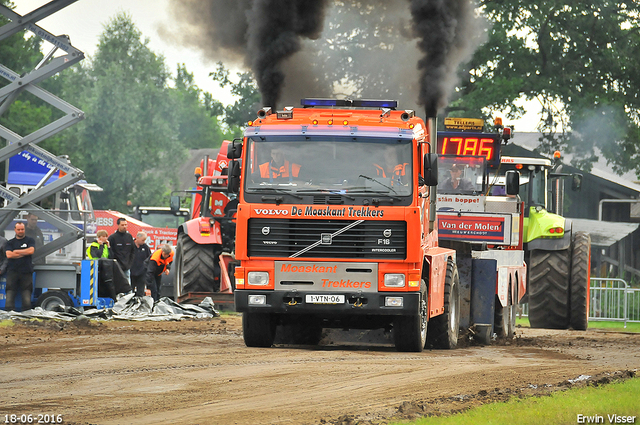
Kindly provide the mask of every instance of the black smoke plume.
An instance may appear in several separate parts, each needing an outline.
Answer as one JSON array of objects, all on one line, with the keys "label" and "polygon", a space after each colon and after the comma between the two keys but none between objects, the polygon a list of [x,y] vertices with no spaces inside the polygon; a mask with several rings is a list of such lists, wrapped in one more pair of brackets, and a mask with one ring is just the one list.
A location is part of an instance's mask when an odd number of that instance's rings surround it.
[{"label": "black smoke plume", "polygon": [[[435,116],[440,108],[446,106],[457,81],[456,71],[459,64],[470,56],[481,40],[483,20],[475,19],[474,0],[212,0],[171,0],[173,11],[180,24],[180,31],[161,30],[163,37],[176,39],[181,43],[198,47],[213,62],[222,61],[250,68],[256,78],[264,106],[278,107],[284,101],[293,104],[303,96],[334,96],[332,83],[321,69],[310,69],[308,56],[318,54],[311,42],[321,36],[329,6],[346,8],[354,7],[354,26],[361,25],[355,9],[362,8],[391,22],[398,22],[394,29],[406,37],[406,44],[394,46],[394,52],[403,54],[404,60],[382,54],[366,55],[366,48],[356,52],[334,51],[330,54],[349,56],[356,67],[392,70],[385,76],[381,76],[380,84],[364,87],[361,93],[366,97],[403,97],[403,104],[423,105],[428,116]],[[410,21],[413,32],[409,35],[404,23]],[[374,43],[376,28],[367,28]],[[418,63],[419,77],[415,73],[416,57],[420,57]],[[411,87],[410,81],[419,86],[417,90]],[[376,19],[369,19],[370,25],[375,25]],[[417,91],[419,99],[412,98]],[[416,41],[420,52],[416,52]]]},{"label": "black smoke plume", "polygon": [[[239,62],[252,70],[262,96],[263,105],[276,108],[280,99],[284,85],[313,87],[317,86],[311,71],[301,66],[290,65],[295,70],[291,71],[285,84],[284,62],[302,49],[302,39],[316,39],[321,33],[327,4],[327,0],[172,0],[174,14],[189,25],[181,27],[180,41],[200,48],[207,57]],[[162,34],[165,38],[169,37],[168,31],[164,30]]]},{"label": "black smoke plume", "polygon": [[470,0],[411,0],[411,11],[415,33],[419,40],[418,45],[424,55],[418,62],[420,77],[419,103],[425,107],[426,117],[435,117],[438,111],[447,105],[449,97],[453,90],[457,81],[456,74],[458,65],[469,58],[481,40],[481,32],[479,20],[475,18],[475,10],[474,3]]},{"label": "black smoke plume", "polygon": [[251,67],[257,80],[262,95],[263,105],[275,107],[278,103],[285,78],[281,62],[301,50],[301,37],[312,39],[318,38],[321,33],[326,5],[326,0],[254,0],[252,8],[248,15],[248,48],[251,58]]}]

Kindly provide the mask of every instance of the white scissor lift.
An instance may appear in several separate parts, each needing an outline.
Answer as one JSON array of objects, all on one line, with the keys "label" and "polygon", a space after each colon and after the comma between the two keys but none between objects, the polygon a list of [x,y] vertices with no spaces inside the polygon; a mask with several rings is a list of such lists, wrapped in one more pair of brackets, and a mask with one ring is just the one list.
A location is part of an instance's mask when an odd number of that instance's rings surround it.
[{"label": "white scissor lift", "polygon": [[[20,74],[0,63],[0,76],[9,82],[0,89],[0,116],[2,116],[23,92],[27,92],[62,112],[63,116],[29,134],[23,136],[0,124],[0,136],[6,140],[6,146],[0,149],[0,161],[6,161],[8,167],[8,159],[19,154],[40,164],[47,164],[49,171],[43,174],[39,182],[26,187],[20,184],[10,187],[0,184],[0,197],[4,199],[4,207],[0,209],[0,229],[7,229],[7,239],[11,238],[12,222],[25,212],[35,213],[56,234],[34,253],[35,272],[34,296],[41,295],[40,304],[45,298],[44,309],[52,309],[57,305],[88,305],[100,307],[105,303],[99,299],[93,281],[97,281],[97,266],[95,273],[83,272],[84,264],[92,268],[93,262],[83,261],[85,235],[95,234],[95,224],[87,221],[87,213],[94,221],[92,209],[85,209],[91,205],[89,198],[79,206],[77,202],[72,202],[78,209],[69,208],[69,198],[87,190],[102,190],[97,186],[81,182],[84,178],[83,171],[71,166],[66,158],[56,156],[41,148],[37,144],[82,120],[85,116],[82,111],[41,88],[36,84],[84,59],[84,53],[72,46],[68,37],[64,35],[56,36],[37,25],[38,22],[78,0],[54,0],[23,16],[0,4],[0,14],[10,21],[0,28],[0,42],[25,29],[53,46],[32,71]],[[45,209],[35,203],[55,195],[54,209]],[[85,292],[80,278],[81,273],[92,276],[91,285]],[[0,283],[0,308],[5,306],[5,282]],[[50,179],[55,174],[57,179]]]}]

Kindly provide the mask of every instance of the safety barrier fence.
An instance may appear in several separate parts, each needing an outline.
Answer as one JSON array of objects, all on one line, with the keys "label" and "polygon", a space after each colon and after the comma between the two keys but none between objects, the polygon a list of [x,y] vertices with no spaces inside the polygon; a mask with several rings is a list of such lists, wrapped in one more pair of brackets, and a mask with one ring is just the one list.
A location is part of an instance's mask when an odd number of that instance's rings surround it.
[{"label": "safety barrier fence", "polygon": [[[591,278],[590,285],[590,294],[589,317],[589,321],[616,321],[623,322],[626,329],[628,322],[640,322],[640,288],[630,288],[625,280],[616,278]],[[521,316],[528,316],[528,304],[523,304]]]}]

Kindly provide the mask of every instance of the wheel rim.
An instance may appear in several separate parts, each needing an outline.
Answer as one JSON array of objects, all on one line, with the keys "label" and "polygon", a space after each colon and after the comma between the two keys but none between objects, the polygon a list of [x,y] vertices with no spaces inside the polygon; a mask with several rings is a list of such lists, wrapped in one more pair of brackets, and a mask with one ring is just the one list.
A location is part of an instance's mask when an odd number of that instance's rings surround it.
[{"label": "wheel rim", "polygon": [[457,323],[458,307],[458,303],[459,299],[457,295],[458,287],[457,285],[454,285],[450,295],[452,299],[450,300],[449,329],[453,335],[457,330]]},{"label": "wheel rim", "polygon": [[176,261],[175,278],[174,282],[175,282],[174,288],[175,294],[175,301],[178,302],[178,298],[182,295],[183,279],[182,280],[183,275],[182,271],[183,269],[183,262],[182,247],[180,244],[176,249]]},{"label": "wheel rim", "polygon": [[420,313],[420,315],[421,337],[422,341],[426,343],[427,329],[428,322],[427,315],[427,304],[425,299],[421,300]]},{"label": "wheel rim", "polygon": [[63,308],[67,305],[66,304],[62,299],[56,296],[53,296],[48,298],[41,304],[41,308],[46,311],[55,311],[57,306],[59,306]]}]

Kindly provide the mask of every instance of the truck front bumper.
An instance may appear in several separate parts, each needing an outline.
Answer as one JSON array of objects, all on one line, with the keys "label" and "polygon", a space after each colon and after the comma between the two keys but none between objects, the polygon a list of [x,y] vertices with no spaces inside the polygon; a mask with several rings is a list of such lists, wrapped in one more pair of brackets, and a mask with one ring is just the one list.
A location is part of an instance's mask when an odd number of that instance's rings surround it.
[{"label": "truck front bumper", "polygon": [[[373,292],[369,293],[355,292],[346,292],[334,293],[330,295],[344,295],[344,302],[334,303],[317,303],[307,302],[307,295],[317,296],[319,292],[254,290],[235,290],[235,307],[238,312],[289,314],[311,314],[320,316],[345,315],[377,315],[390,316],[413,315],[419,312],[420,292]],[[265,301],[261,304],[250,303],[250,298],[254,299],[256,295],[265,297],[256,297]]]}]

